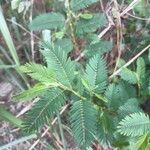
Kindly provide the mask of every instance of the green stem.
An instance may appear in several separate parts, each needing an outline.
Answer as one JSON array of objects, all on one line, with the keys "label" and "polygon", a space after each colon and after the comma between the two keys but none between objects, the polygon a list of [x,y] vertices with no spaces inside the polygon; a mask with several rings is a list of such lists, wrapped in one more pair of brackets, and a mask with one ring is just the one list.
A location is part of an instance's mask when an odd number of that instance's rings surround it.
[{"label": "green stem", "polygon": [[62,125],[60,116],[59,112],[57,112],[57,116],[59,128],[62,141],[64,150],[67,150],[67,147],[65,139]]}]

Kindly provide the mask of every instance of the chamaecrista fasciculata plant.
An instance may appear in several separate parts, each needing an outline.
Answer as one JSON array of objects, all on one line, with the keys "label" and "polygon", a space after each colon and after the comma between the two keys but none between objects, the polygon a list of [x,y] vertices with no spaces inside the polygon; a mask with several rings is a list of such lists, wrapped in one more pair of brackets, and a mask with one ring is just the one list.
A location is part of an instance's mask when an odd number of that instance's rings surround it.
[{"label": "chamaecrista fasciculata plant", "polygon": [[[150,137],[150,123],[149,116],[140,108],[141,98],[146,99],[149,95],[148,85],[149,77],[149,71],[146,71],[146,66],[143,58],[139,57],[135,63],[136,69],[128,68],[123,69],[116,77],[110,80],[108,76],[111,72],[107,67],[107,63],[104,56],[112,49],[112,42],[104,40],[100,40],[95,32],[107,24],[107,20],[104,13],[94,12],[89,12],[86,8],[92,4],[96,3],[99,0],[70,0],[72,1],[63,4],[63,9],[59,11],[42,14],[38,16],[30,23],[29,28],[34,31],[42,31],[48,29],[50,34],[48,39],[44,39],[40,44],[40,51],[43,56],[45,64],[28,63],[21,67],[21,70],[29,75],[33,79],[36,81],[35,85],[31,88],[14,96],[14,100],[31,100],[36,97],[39,97],[39,100],[27,114],[23,124],[24,130],[29,133],[39,130],[48,120],[53,118],[58,111],[60,111],[61,107],[67,103],[71,104],[68,109],[69,113],[70,127],[76,142],[79,148],[85,149],[91,146],[93,141],[97,141],[102,144],[106,144],[110,143],[115,147],[127,147],[132,150],[134,149],[143,150],[150,147],[149,139]],[[79,53],[84,55],[84,59],[78,61],[73,56]],[[77,41],[79,38],[86,42],[80,46]],[[119,65],[121,66],[125,64],[125,60],[121,59]]]}]

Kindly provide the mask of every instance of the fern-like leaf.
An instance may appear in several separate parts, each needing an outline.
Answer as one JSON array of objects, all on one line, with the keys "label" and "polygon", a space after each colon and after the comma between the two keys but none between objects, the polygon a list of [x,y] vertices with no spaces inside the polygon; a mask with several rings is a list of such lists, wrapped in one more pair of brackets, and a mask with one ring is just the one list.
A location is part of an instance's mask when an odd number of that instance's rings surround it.
[{"label": "fern-like leaf", "polygon": [[135,98],[130,98],[132,99],[128,99],[125,104],[119,107],[118,114],[119,114],[124,117],[130,114],[135,113],[142,112],[142,110],[140,109],[138,100]]},{"label": "fern-like leaf", "polygon": [[101,41],[94,43],[91,42],[90,45],[86,46],[86,48],[85,48],[87,51],[86,55],[89,59],[90,58],[97,54],[103,55],[104,53],[109,52],[112,48],[112,43],[108,41],[101,40]]},{"label": "fern-like leaf", "polygon": [[40,95],[44,92],[49,88],[47,85],[41,84],[36,84],[34,87],[30,88],[27,90],[15,95],[14,97],[13,95],[13,100],[18,101],[18,100],[21,101],[28,101],[33,99],[31,98],[34,98]]},{"label": "fern-like leaf", "polygon": [[61,46],[61,49],[65,51],[66,53],[70,53],[68,52],[72,51],[73,47],[72,41],[70,39],[64,38],[63,39],[59,39],[55,41],[54,45],[56,49],[59,49]]},{"label": "fern-like leaf", "polygon": [[131,115],[127,116],[120,122],[118,127],[116,128],[118,128],[118,132],[119,132],[124,135],[129,136],[135,137],[136,136],[140,136],[144,134],[148,131],[150,131],[150,120],[148,116],[149,115],[147,115],[143,113],[132,113],[134,114],[129,114]]},{"label": "fern-like leaf", "polygon": [[95,133],[96,129],[96,110],[93,108],[91,103],[87,101],[80,101],[82,100],[75,102],[72,107],[71,112],[71,124],[73,133],[75,138],[78,145],[84,148],[90,146],[90,145],[94,138],[93,135]]},{"label": "fern-like leaf", "polygon": [[23,123],[25,131],[30,132],[31,132],[38,129],[45,123],[47,122],[47,120],[52,118],[55,112],[59,111],[59,110],[64,103],[66,99],[62,91],[58,89],[51,89],[45,93],[35,105],[36,106],[33,106],[32,110],[27,113],[27,117],[24,124]]},{"label": "fern-like leaf", "polygon": [[97,133],[96,135],[98,139],[99,143],[103,144],[107,144],[111,142],[113,140],[113,136],[112,135],[114,131],[114,127],[112,119],[109,115],[107,115],[109,114],[104,112],[100,114],[99,119],[97,125]]},{"label": "fern-like leaf", "polygon": [[141,57],[139,57],[137,61],[137,68],[136,72],[138,77],[138,79],[141,85],[143,84],[143,80],[145,79],[146,71],[144,59]]},{"label": "fern-like leaf", "polygon": [[26,64],[20,68],[21,70],[29,75],[34,79],[44,83],[49,83],[55,81],[55,79],[54,70],[53,72],[51,68],[51,70],[48,68],[40,64],[30,63],[30,64],[28,63]]},{"label": "fern-like leaf", "polygon": [[105,92],[105,95],[108,100],[109,100],[107,104],[108,106],[109,107],[115,109],[113,110],[118,110],[119,107],[123,105],[126,101],[126,100],[136,96],[134,87],[130,86],[128,83],[126,84],[123,82],[121,82],[118,84],[113,83],[109,85]]},{"label": "fern-like leaf", "polygon": [[83,19],[81,18],[77,23],[76,28],[76,32],[79,36],[80,35],[87,33],[94,32],[99,28],[103,26],[107,23],[105,15],[101,13],[97,13],[99,14],[94,14],[92,18],[93,19],[85,20],[87,19]]},{"label": "fern-like leaf", "polygon": [[71,0],[71,4],[70,2],[72,10],[77,11],[81,9],[87,8],[88,6],[92,4],[97,2],[99,0]]},{"label": "fern-like leaf", "polygon": [[32,30],[37,31],[47,29],[54,29],[61,28],[63,27],[65,23],[65,19],[63,15],[59,13],[48,13],[40,15],[33,19],[33,21],[29,24],[29,28]]},{"label": "fern-like leaf", "polygon": [[121,71],[120,75],[122,79],[130,83],[130,84],[134,84],[138,83],[138,81],[136,73],[130,70],[130,69],[125,68]]},{"label": "fern-like leaf", "polygon": [[90,59],[89,63],[86,67],[86,70],[85,79],[87,82],[90,90],[97,93],[101,93],[106,89],[107,83],[107,75],[106,62],[101,58],[100,58],[98,54],[96,55],[92,58]]},{"label": "fern-like leaf", "polygon": [[69,59],[71,58],[67,58],[67,54],[59,47],[60,48],[53,48],[47,43],[42,45],[46,49],[42,51],[42,53],[44,56],[46,60],[48,67],[49,68],[55,71],[57,76],[58,77],[56,77],[58,81],[62,83],[64,85],[72,89],[72,83],[74,78],[75,64],[74,62]]}]

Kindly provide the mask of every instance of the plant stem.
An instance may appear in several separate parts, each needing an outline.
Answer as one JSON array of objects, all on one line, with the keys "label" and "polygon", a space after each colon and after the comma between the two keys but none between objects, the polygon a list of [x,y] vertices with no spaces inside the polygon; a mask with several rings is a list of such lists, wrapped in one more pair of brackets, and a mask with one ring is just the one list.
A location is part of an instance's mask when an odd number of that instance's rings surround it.
[{"label": "plant stem", "polygon": [[60,116],[59,112],[57,112],[57,116],[59,128],[62,141],[64,149],[65,150],[67,150],[67,147],[65,139],[62,125]]}]

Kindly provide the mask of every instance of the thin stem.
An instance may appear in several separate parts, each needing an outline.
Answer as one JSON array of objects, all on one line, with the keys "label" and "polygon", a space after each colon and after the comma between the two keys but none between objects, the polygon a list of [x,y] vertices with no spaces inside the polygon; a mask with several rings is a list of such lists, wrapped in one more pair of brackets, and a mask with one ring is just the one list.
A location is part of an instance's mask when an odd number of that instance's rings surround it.
[{"label": "thin stem", "polygon": [[60,116],[59,112],[57,112],[57,116],[59,128],[62,141],[64,150],[67,150],[67,147],[65,139],[62,125]]},{"label": "thin stem", "polygon": [[[41,138],[42,138],[46,135],[50,128],[49,126],[42,134],[33,144],[29,149],[29,150],[33,150],[38,143],[39,143]],[[64,113],[64,112],[68,107],[69,105],[68,104],[64,106],[60,113],[60,115]],[[57,117],[52,121],[51,125],[54,125],[58,118]]]},{"label": "thin stem", "polygon": [[134,57],[123,66],[111,75],[109,78],[110,79],[114,78],[114,77],[120,73],[123,69],[127,67],[132,63],[140,56],[146,51],[150,48],[150,44],[142,50]]}]

